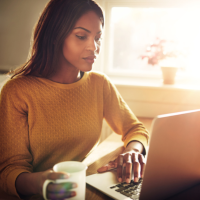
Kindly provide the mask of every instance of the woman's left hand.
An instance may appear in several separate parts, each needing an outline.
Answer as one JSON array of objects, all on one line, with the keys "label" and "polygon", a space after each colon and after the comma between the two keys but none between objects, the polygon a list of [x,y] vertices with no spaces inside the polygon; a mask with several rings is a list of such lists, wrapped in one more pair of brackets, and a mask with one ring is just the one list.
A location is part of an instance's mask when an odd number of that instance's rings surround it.
[{"label": "woman's left hand", "polygon": [[[132,172],[134,177],[134,182],[138,182],[139,177],[143,177],[146,161],[144,157],[141,153],[143,150],[143,146],[140,142],[134,141],[133,141],[129,143],[123,152],[123,153],[118,156],[116,160],[112,161],[98,169],[97,171],[101,173],[101,172],[105,172],[110,170],[113,168],[117,168],[117,178],[119,182],[122,182],[124,179],[129,184],[132,178]],[[123,169],[125,169],[124,173],[123,170]]]}]

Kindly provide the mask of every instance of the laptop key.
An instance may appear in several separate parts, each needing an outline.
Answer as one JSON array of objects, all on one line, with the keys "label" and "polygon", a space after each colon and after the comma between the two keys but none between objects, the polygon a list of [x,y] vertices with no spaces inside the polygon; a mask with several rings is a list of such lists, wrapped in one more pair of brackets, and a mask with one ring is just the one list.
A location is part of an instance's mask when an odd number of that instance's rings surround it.
[{"label": "laptop key", "polygon": [[133,180],[128,184],[125,182],[109,187],[112,189],[114,188],[118,188],[119,189],[115,189],[115,191],[120,193],[134,200],[139,200],[139,197],[141,189],[142,182],[142,178],[140,178],[138,182],[134,182]]},{"label": "laptop key", "polygon": [[121,183],[116,185],[118,187],[122,187],[124,184],[125,183]]},{"label": "laptop key", "polygon": [[116,189],[115,191],[120,192],[125,190],[125,188],[118,188],[120,189]]},{"label": "laptop key", "polygon": [[137,189],[137,186],[130,186],[129,189],[133,190]]},{"label": "laptop key", "polygon": [[138,192],[139,191],[135,190],[133,191],[132,192],[133,196],[134,195],[138,194]]},{"label": "laptop key", "polygon": [[123,192],[119,192],[122,194],[128,197],[131,197],[132,195],[128,193],[121,191]]},{"label": "laptop key", "polygon": [[116,184],[115,186],[111,186],[110,189],[116,188]]},{"label": "laptop key", "polygon": [[129,197],[135,200],[138,200],[139,198],[139,194],[135,195],[131,196],[133,197]]}]

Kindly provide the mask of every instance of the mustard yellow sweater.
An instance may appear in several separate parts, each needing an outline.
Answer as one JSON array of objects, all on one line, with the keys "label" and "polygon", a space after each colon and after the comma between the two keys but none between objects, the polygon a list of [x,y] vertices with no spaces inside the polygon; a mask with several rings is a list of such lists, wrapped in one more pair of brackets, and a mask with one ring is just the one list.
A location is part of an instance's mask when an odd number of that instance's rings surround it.
[{"label": "mustard yellow sweater", "polygon": [[62,84],[51,81],[47,79],[31,76],[21,76],[8,81],[4,86],[1,92],[0,101],[0,174],[1,186],[8,194],[17,195],[15,187],[15,181],[18,175],[23,172],[34,172],[43,171],[51,168],[56,163],[68,160],[76,160],[81,161],[90,151],[99,140],[103,117],[117,134],[121,134],[125,146],[132,140],[139,140],[146,148],[148,140],[148,134],[144,127],[137,119],[106,76],[102,74],[94,72],[84,73],[84,75],[81,80],[72,84]]}]

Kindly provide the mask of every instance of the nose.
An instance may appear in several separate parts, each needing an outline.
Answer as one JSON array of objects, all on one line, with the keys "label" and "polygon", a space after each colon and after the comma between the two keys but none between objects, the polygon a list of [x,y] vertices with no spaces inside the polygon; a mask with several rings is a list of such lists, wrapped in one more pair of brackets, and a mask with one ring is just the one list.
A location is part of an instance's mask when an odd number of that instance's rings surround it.
[{"label": "nose", "polygon": [[95,40],[93,39],[91,39],[88,44],[87,49],[88,50],[95,52],[98,52],[99,48],[99,46]]}]

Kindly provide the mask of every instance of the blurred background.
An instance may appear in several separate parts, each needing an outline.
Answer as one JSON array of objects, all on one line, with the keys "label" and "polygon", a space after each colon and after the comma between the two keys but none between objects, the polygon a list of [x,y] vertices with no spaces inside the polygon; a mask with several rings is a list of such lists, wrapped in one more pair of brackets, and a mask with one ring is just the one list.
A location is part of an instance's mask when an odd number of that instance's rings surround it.
[{"label": "blurred background", "polygon": [[[163,114],[200,108],[200,61],[199,57],[200,51],[200,28],[199,24],[200,14],[200,0],[96,0],[104,10],[105,18],[105,25],[101,53],[95,65],[93,70],[100,71],[108,75],[132,110],[139,117],[153,118],[160,114]],[[28,56],[33,28],[38,19],[40,14],[48,0],[0,0],[0,73],[4,74],[8,71],[17,67],[25,62]],[[177,71],[174,83],[170,84],[163,83],[161,68],[161,61],[168,60],[168,67],[176,66]],[[0,82],[5,79],[5,75],[0,75]]]},{"label": "blurred background", "polygon": [[30,41],[32,33],[33,28],[38,19],[40,14],[48,0],[0,0],[0,72],[3,73],[12,69],[14,69],[18,66],[23,64],[27,58],[30,46]]}]

